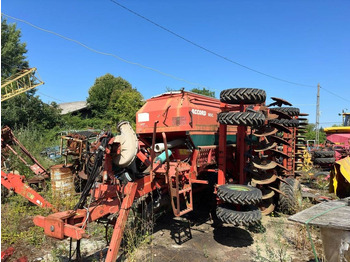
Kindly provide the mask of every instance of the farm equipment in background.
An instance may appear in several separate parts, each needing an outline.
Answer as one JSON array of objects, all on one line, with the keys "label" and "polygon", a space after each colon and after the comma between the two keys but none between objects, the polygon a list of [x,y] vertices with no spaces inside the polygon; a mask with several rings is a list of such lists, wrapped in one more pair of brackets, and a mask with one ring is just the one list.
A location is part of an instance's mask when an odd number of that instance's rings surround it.
[{"label": "farm equipment in background", "polygon": [[64,211],[52,214],[46,217],[38,216],[34,218],[34,223],[43,228],[46,235],[59,239],[70,238],[77,240],[76,257],[80,257],[80,239],[89,237],[86,231],[88,224],[94,221],[106,221],[115,228],[108,248],[106,261],[116,261],[124,229],[131,206],[142,203],[148,212],[156,212],[164,204],[170,204],[175,216],[182,216],[194,210],[194,203],[197,191],[208,190],[213,199],[207,205],[212,207],[213,215],[223,222],[236,226],[254,224],[261,220],[261,213],[266,214],[271,213],[277,204],[285,212],[295,212],[300,190],[299,182],[294,171],[300,157],[299,153],[303,146],[299,143],[298,130],[300,113],[298,109],[289,107],[280,107],[284,104],[290,105],[287,101],[273,97],[275,108],[265,106],[266,92],[259,89],[240,88],[221,91],[220,100],[184,91],[166,93],[149,99],[136,115],[136,134],[127,121],[118,124],[119,135],[114,136],[109,132],[101,133],[94,143],[81,136],[71,136],[64,138],[68,143],[62,154],[73,156],[73,162],[57,167],[57,176],[61,176],[64,172],[73,176],[77,175],[84,183],[80,199],[73,210]]},{"label": "farm equipment in background", "polygon": [[329,127],[324,129],[326,136],[327,141],[324,147],[319,150],[314,151],[313,154],[314,157],[313,162],[315,166],[318,166],[323,169],[323,173],[330,182],[330,186],[329,188],[330,192],[334,192],[337,196],[342,198],[345,197],[350,196],[350,166],[349,162],[350,154],[350,113],[343,113],[343,126]]},{"label": "farm equipment in background", "polygon": [[[25,182],[30,185],[34,185],[38,188],[43,188],[45,184],[45,179],[49,178],[49,174],[47,171],[38,161],[21,143],[15,136],[12,131],[9,127],[6,126],[1,129],[1,164],[2,168],[5,172],[2,171],[2,183],[7,189],[12,190],[18,192],[19,188],[23,188],[28,187]],[[12,167],[8,164],[11,162],[10,155],[11,153],[28,167],[36,175],[28,180],[23,176],[21,176],[10,171]],[[3,180],[3,174],[5,174],[8,173],[7,177],[12,177],[5,182]],[[14,185],[9,184],[10,181],[16,181]],[[4,192],[1,193],[4,195]]]}]

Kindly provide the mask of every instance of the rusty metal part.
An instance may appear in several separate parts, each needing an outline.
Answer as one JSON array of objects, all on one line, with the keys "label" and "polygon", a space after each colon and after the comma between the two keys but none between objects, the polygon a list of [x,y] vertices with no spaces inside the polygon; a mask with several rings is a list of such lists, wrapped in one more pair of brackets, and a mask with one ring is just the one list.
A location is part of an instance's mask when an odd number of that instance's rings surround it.
[{"label": "rusty metal part", "polygon": [[264,179],[258,179],[252,178],[251,183],[252,181],[252,185],[267,185],[272,183],[276,181],[277,180],[277,176],[273,174],[272,173],[271,177]]},{"label": "rusty metal part", "polygon": [[285,100],[280,98],[274,97],[272,97],[270,98],[276,102],[270,103],[272,104],[267,105],[268,107],[273,106],[277,106],[282,107],[280,106],[285,105],[292,106],[292,104]]},{"label": "rusty metal part", "polygon": [[[1,141],[2,159],[2,161],[4,157],[6,160],[6,153],[4,153],[5,150],[9,150],[21,161],[26,165],[37,175],[47,178],[50,176],[46,170],[39,162],[21,143],[15,136],[12,131],[8,126],[5,126],[5,127],[1,129]],[[32,163],[33,164],[29,164],[21,155],[23,155],[29,158]],[[14,146],[19,146],[20,150],[21,151],[17,152]]]},{"label": "rusty metal part", "polygon": [[280,164],[277,163],[277,165],[275,165],[286,171],[291,171],[289,170],[284,166]]},{"label": "rusty metal part", "polygon": [[300,113],[299,116],[309,116],[309,114],[307,113]]},{"label": "rusty metal part", "polygon": [[271,113],[268,114],[266,119],[269,120],[275,119],[279,118],[279,115]]},{"label": "rusty metal part", "polygon": [[287,195],[285,193],[278,189],[274,187],[270,186],[268,186],[269,188],[276,192],[280,194],[282,194],[282,195],[287,197]]},{"label": "rusty metal part", "polygon": [[288,128],[280,124],[276,123],[269,123],[269,125],[274,127],[278,129],[280,131],[282,131],[286,133],[291,133],[291,130]]},{"label": "rusty metal part", "polygon": [[268,207],[261,207],[261,214],[266,216],[267,215],[268,215],[274,211],[275,207],[274,203],[270,203]]},{"label": "rusty metal part", "polygon": [[274,191],[271,189],[262,189],[263,194],[262,198],[263,200],[271,198],[275,195],[275,191]]},{"label": "rusty metal part", "polygon": [[274,135],[268,136],[268,139],[271,139],[279,144],[283,144],[289,146],[291,146],[291,144],[282,138],[279,137]]},{"label": "rusty metal part", "polygon": [[272,151],[276,156],[276,154],[283,157],[284,158],[290,158],[290,156],[286,154],[281,151],[274,149],[270,149],[271,153]]},{"label": "rusty metal part", "polygon": [[286,119],[292,119],[292,116],[289,115],[283,112],[279,111],[273,111],[273,114],[278,116],[279,118]]},{"label": "rusty metal part", "polygon": [[59,165],[52,166],[50,167],[51,171],[51,179],[52,191],[54,196],[60,198],[65,198],[71,196],[75,193],[74,179],[73,172],[73,165],[67,165],[61,164]]},{"label": "rusty metal part", "polygon": [[258,137],[266,136],[275,134],[279,131],[275,128],[270,126],[263,126],[261,127],[254,132],[254,135]]},{"label": "rusty metal part", "polygon": [[252,163],[254,167],[259,169],[266,170],[272,169],[276,167],[277,165],[278,164],[274,161],[270,160],[262,160],[256,157],[254,159],[253,157]]},{"label": "rusty metal part", "polygon": [[260,152],[265,151],[276,148],[277,147],[277,143],[275,142],[266,142],[266,140],[265,140],[261,142],[256,149],[253,150],[256,152]]}]

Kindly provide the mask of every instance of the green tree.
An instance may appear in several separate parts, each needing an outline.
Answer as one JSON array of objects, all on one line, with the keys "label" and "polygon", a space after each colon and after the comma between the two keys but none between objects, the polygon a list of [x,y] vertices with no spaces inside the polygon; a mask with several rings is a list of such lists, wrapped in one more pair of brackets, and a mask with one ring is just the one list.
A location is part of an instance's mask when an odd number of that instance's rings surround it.
[{"label": "green tree", "polygon": [[113,124],[119,121],[124,120],[130,121],[131,123],[135,123],[135,115],[137,111],[143,104],[143,97],[130,83],[121,77],[115,77],[109,73],[96,79],[94,85],[89,90],[89,96],[87,101],[95,117],[104,118],[108,124]]},{"label": "green tree", "polygon": [[115,77],[108,73],[107,74],[96,79],[94,84],[89,90],[89,97],[86,99],[93,112],[95,116],[100,117],[105,117],[109,107],[112,94],[115,96],[114,101],[123,91],[132,89],[131,84],[127,81],[120,77]]},{"label": "green tree", "polygon": [[7,24],[6,19],[2,19],[1,24],[1,75],[2,79],[6,78],[17,72],[20,69],[24,68],[28,68],[29,64],[26,58],[25,54],[27,53],[26,44],[20,42],[21,32],[20,30],[16,28],[16,24]]},{"label": "green tree", "polygon": [[211,97],[215,98],[215,91],[211,91],[208,89],[204,88],[200,89],[198,88],[194,88],[189,91],[199,94],[200,94]]},{"label": "green tree", "polygon": [[[34,89],[14,97],[1,103],[1,122],[2,126],[7,125],[12,128],[19,127],[26,127],[28,126],[49,129],[60,123],[60,116],[58,107],[56,103],[49,105],[41,101],[39,97],[35,95],[36,90]],[[26,44],[20,42],[21,30],[17,29],[15,24],[8,25],[6,20],[4,18],[1,22],[2,29],[1,36],[1,75],[2,79],[7,78],[22,68],[28,68],[29,64],[25,57],[26,51]]]},{"label": "green tree", "polygon": [[[316,136],[316,131],[315,124],[311,124],[313,123],[306,125],[306,127],[305,132],[306,130],[305,137],[306,137],[305,140],[315,140]],[[323,128],[321,126],[319,134],[319,141],[320,143],[324,143],[326,140],[326,135]]]},{"label": "green tree", "polygon": [[135,117],[137,112],[142,106],[144,104],[142,95],[135,89],[129,89],[119,94],[116,90],[113,94],[112,94],[108,111],[108,116],[110,116],[113,122],[118,122],[122,120],[126,120],[132,123],[135,123]]}]

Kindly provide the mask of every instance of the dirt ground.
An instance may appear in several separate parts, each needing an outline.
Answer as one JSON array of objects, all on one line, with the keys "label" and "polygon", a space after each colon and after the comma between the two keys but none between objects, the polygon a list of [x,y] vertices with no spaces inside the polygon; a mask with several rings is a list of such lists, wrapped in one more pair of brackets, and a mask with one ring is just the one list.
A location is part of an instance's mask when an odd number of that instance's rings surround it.
[{"label": "dirt ground", "polygon": [[[239,261],[312,261],[313,257],[313,253],[307,247],[307,243],[301,243],[305,241],[306,233],[301,226],[288,221],[285,217],[271,217],[267,216],[263,218],[261,227],[257,229],[251,230],[224,225],[215,228],[210,220],[202,223],[190,225],[188,221],[169,218],[168,227],[163,228],[155,232],[153,236],[153,241],[149,244],[144,244],[130,257],[129,261],[152,261],[156,262],[171,261]],[[321,244],[316,232],[314,232],[314,239]]]}]

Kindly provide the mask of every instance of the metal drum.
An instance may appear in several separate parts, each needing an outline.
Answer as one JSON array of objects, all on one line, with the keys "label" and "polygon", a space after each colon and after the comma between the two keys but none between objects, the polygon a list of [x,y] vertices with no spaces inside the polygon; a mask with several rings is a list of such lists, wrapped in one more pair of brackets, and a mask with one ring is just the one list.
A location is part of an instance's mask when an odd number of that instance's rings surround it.
[{"label": "metal drum", "polygon": [[75,193],[74,188],[74,182],[72,170],[72,165],[67,165],[66,167],[63,163],[59,165],[51,166],[51,181],[53,196],[56,197],[64,198],[70,196],[71,196]]}]

